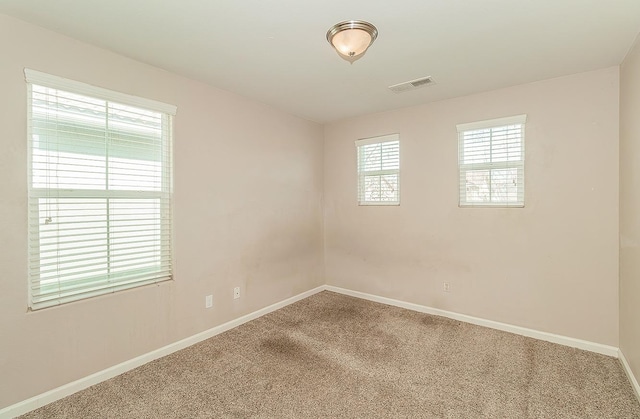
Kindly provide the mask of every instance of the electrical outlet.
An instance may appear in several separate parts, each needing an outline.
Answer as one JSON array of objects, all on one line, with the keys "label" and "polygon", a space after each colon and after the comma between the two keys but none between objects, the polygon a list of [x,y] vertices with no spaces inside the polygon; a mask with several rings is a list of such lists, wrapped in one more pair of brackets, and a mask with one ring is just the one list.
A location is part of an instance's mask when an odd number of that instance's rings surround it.
[{"label": "electrical outlet", "polygon": [[239,299],[240,297],[240,287],[235,287],[234,290],[234,299]]},{"label": "electrical outlet", "polygon": [[207,295],[205,298],[205,308],[211,308],[213,305],[213,296],[211,295]]},{"label": "electrical outlet", "polygon": [[450,292],[450,284],[447,282],[443,282],[443,291],[446,292]]}]

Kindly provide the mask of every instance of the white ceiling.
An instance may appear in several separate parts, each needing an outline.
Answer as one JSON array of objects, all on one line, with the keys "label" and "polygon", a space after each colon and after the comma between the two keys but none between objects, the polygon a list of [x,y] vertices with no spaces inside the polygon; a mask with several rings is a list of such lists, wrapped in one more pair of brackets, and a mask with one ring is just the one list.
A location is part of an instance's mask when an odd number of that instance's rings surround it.
[{"label": "white ceiling", "polygon": [[[296,115],[322,123],[358,115],[413,105],[621,64],[640,29],[640,0],[246,0],[0,0],[0,12],[53,30],[141,61],[181,74],[271,105]],[[325,39],[326,30],[337,22],[350,19],[368,20],[378,27],[379,37],[363,58],[351,65],[339,57]],[[399,94],[389,91],[387,86],[430,75],[437,84]]]}]

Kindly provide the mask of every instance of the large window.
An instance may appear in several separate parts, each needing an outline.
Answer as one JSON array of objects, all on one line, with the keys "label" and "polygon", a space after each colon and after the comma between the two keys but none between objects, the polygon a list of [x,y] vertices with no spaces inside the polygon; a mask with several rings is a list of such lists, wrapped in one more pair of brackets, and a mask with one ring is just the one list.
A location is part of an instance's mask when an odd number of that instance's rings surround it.
[{"label": "large window", "polygon": [[370,138],[356,141],[357,152],[358,188],[358,201],[360,205],[399,205],[400,168],[399,149],[400,143],[398,134],[393,134],[380,137]]},{"label": "large window", "polygon": [[29,104],[28,121],[29,143],[29,304],[32,310],[165,280],[172,279],[172,219],[171,198],[172,172],[171,155],[173,106],[110,91],[26,69]]},{"label": "large window", "polygon": [[526,119],[526,115],[510,117],[458,125],[459,163],[459,206],[481,206],[524,207],[524,130]]}]

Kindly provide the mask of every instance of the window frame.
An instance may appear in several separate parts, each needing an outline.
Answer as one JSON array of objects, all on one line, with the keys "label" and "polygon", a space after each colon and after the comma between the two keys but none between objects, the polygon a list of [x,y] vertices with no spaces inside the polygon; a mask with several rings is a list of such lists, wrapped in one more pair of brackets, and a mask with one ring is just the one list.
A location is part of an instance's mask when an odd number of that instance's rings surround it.
[{"label": "window frame", "polygon": [[[525,202],[525,130],[527,114],[461,124],[457,124],[458,140],[458,172],[459,176],[458,207],[463,208],[483,207],[490,208],[524,208]],[[508,160],[496,162],[492,161],[476,163],[463,163],[465,154],[464,139],[465,134],[476,131],[497,129],[520,125],[520,160]],[[490,171],[502,169],[517,169],[516,201],[470,201],[466,199],[466,174],[470,171]],[[494,142],[492,133],[489,137],[489,146],[491,150]]]},{"label": "window frame", "polygon": [[[401,160],[400,153],[400,135],[397,133],[380,136],[367,138],[355,141],[356,151],[357,192],[357,201],[359,206],[400,206],[400,184],[401,180],[400,171]],[[381,145],[385,143],[391,143],[398,142],[397,151],[398,155],[397,160],[398,169],[360,170],[364,165],[364,160],[363,147],[370,145]],[[364,200],[365,178],[375,176],[379,176],[381,182],[384,175],[394,175],[397,177],[396,190],[396,200],[389,201],[377,200]],[[381,157],[381,166],[382,164],[382,155]]]},{"label": "window frame", "polygon": [[[95,296],[109,294],[122,290],[168,281],[173,279],[173,188],[173,118],[178,110],[175,106],[106,89],[25,68],[24,71],[27,88],[28,196],[28,233],[29,237],[28,268],[28,309],[33,311],[72,302],[84,300]],[[34,105],[33,92],[34,86],[57,90],[65,94],[78,95],[106,102],[160,114],[161,138],[159,146],[163,157],[159,160],[160,180],[160,187],[158,191],[148,190],[104,189],[52,187],[34,186],[34,136],[33,127],[36,122],[32,110]],[[110,203],[119,199],[140,199],[142,207],[153,205],[153,199],[158,201],[158,230],[161,236],[169,239],[165,242],[162,238],[157,246],[160,269],[134,267],[124,271],[127,275],[111,273],[98,281],[97,275],[84,274],[84,278],[61,283],[58,275],[55,284],[43,285],[41,279],[41,249],[40,245],[41,227],[38,213],[42,199],[53,199],[62,200],[73,197],[79,200],[95,200],[98,205],[103,199],[106,206],[110,209]],[[115,221],[108,215],[104,219],[106,226]],[[105,240],[109,243],[112,237],[107,226]],[[133,259],[126,260],[140,260],[141,256],[135,255]],[[150,273],[154,275],[145,275],[142,279],[140,274]],[[138,247],[148,252],[152,252],[145,247]],[[78,289],[72,291],[74,285],[79,285]],[[105,135],[112,131],[105,128]],[[104,176],[110,172],[105,168]],[[85,155],[81,152],[75,153],[80,156]],[[51,220],[45,220],[45,225]]]}]

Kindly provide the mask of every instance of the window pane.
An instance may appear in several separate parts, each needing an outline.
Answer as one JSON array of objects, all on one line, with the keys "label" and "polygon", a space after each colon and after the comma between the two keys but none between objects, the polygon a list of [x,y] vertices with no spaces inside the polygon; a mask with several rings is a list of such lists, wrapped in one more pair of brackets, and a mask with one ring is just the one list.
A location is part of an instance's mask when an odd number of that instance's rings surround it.
[{"label": "window pane", "polygon": [[139,160],[119,158],[109,158],[109,189],[114,190],[160,191],[162,187],[162,166],[160,161],[156,162],[144,160]]},{"label": "window pane", "polygon": [[491,139],[490,130],[476,130],[474,131],[468,131],[463,134],[463,164],[485,163],[491,161]]},{"label": "window pane", "polygon": [[[377,202],[399,204],[399,142],[397,134],[369,139],[356,141],[358,161],[358,203],[373,204]],[[370,143],[378,139],[382,141]]]},{"label": "window pane", "polygon": [[527,115],[509,117],[458,125],[459,167],[460,178],[459,191],[460,205],[511,206],[524,206],[524,124]]},{"label": "window pane", "polygon": [[46,150],[38,147],[39,143],[36,137],[32,151],[32,183],[34,188],[104,190],[106,186],[106,163],[105,158],[97,155],[86,155],[62,151]]},{"label": "window pane", "polygon": [[382,170],[395,170],[399,169],[399,141],[394,141],[392,142],[386,142],[381,144],[381,161],[380,165]]},{"label": "window pane", "polygon": [[380,200],[383,201],[398,201],[398,175],[384,175],[380,176],[380,195],[381,193]]},{"label": "window pane", "polygon": [[517,174],[518,170],[514,167],[509,169],[495,169],[491,171],[491,200],[494,202],[514,202],[518,200],[518,178]]},{"label": "window pane", "polygon": [[510,161],[518,161],[522,159],[522,148],[521,144],[522,132],[522,125],[513,125],[508,126],[468,131],[463,133],[462,153],[463,155],[462,164],[492,163]]},{"label": "window pane", "polygon": [[111,272],[136,271],[159,267],[161,263],[161,255],[163,239],[161,228],[161,203],[159,199],[142,200],[138,199],[111,199],[110,204],[110,260]]},{"label": "window pane", "polygon": [[[30,176],[29,209],[30,307],[37,309],[83,298],[170,279],[172,275],[171,252],[171,115],[52,88],[29,84],[31,103],[29,118],[31,172]],[[114,97],[120,94],[102,90],[103,97]],[[61,84],[80,85],[67,80]]]},{"label": "window pane", "polygon": [[39,202],[39,245],[40,249],[39,260],[39,273],[42,285],[57,283],[60,278],[61,283],[74,281],[90,275],[107,273],[108,236],[107,231],[107,204],[105,199],[49,198],[41,198]]},{"label": "window pane", "polygon": [[389,142],[360,146],[359,151],[361,157],[359,171],[394,170],[399,169],[399,141],[392,141]]},{"label": "window pane", "polygon": [[32,117],[31,126],[34,137],[34,148],[61,153],[72,153],[104,156],[106,145],[105,135],[107,110],[105,101],[55,89],[34,85],[32,85]]},{"label": "window pane", "polygon": [[394,175],[384,175],[364,176],[364,200],[370,202],[378,201],[389,202],[398,200],[398,175],[392,174]]},{"label": "window pane", "polygon": [[520,125],[508,126],[492,129],[492,162],[518,161],[522,159],[521,152],[521,138],[522,134]]},{"label": "window pane", "polygon": [[109,140],[109,156],[115,158],[121,158],[161,162],[163,157],[162,138],[162,114],[116,103],[108,103],[109,116],[108,122]]},{"label": "window pane", "polygon": [[370,202],[373,201],[379,201],[382,195],[381,190],[380,176],[364,176],[364,201]]},{"label": "window pane", "polygon": [[510,168],[508,169],[474,170],[469,170],[465,172],[466,184],[466,201],[479,203],[486,202],[500,203],[503,202],[518,202],[518,168]]},{"label": "window pane", "polygon": [[490,184],[490,178],[491,174],[490,170],[470,170],[466,172],[466,202],[489,202],[491,197]]},{"label": "window pane", "polygon": [[360,171],[372,171],[381,170],[382,166],[381,160],[382,150],[380,144],[363,145],[362,152],[363,157]]}]

